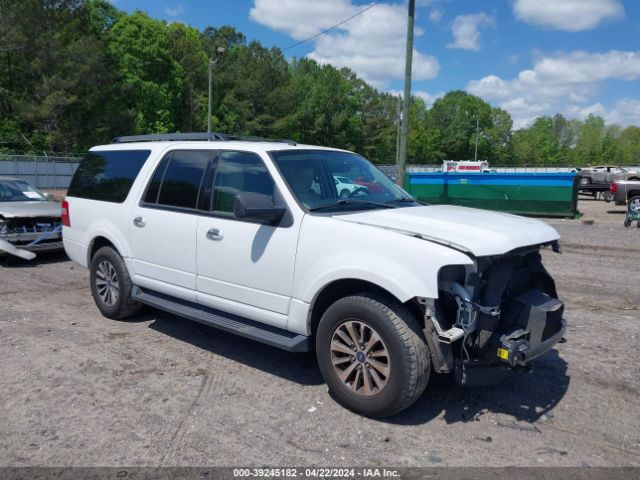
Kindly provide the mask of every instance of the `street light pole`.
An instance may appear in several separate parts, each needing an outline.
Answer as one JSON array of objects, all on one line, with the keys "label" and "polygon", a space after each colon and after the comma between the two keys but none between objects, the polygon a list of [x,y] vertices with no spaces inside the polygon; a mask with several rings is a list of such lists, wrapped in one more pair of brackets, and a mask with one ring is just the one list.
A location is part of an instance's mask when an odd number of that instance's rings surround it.
[{"label": "street light pole", "polygon": [[[212,69],[218,59],[212,60],[210,57],[208,60],[208,110],[207,129],[208,139],[210,139],[211,133],[212,104]],[[225,47],[216,47],[216,53],[221,54],[225,52]]]},{"label": "street light pole", "polygon": [[398,179],[400,187],[404,185],[405,168],[407,157],[408,136],[409,124],[409,107],[411,96],[412,57],[414,29],[415,5],[415,0],[409,0],[408,11],[407,34],[405,68],[405,77],[401,131],[398,165]]}]

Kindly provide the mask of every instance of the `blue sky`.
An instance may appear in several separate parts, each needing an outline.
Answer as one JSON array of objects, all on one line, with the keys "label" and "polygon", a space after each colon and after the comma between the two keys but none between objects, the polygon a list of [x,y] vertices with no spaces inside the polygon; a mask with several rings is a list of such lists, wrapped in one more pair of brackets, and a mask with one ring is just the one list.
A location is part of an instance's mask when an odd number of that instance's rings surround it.
[{"label": "blue sky", "polygon": [[[590,113],[601,115],[613,123],[640,125],[640,1],[630,0],[416,0],[416,31],[412,91],[429,103],[451,89],[464,89],[510,111],[517,127],[525,126],[538,116],[559,113],[571,118],[582,118]],[[126,11],[142,10],[156,18],[187,23],[196,27],[232,25],[252,40],[284,49],[346,19],[371,5],[375,1],[346,0],[117,0],[113,4]],[[379,89],[396,93],[402,91],[407,0],[385,0],[338,28],[308,43],[285,51],[285,56],[309,56],[323,63],[349,67]]]}]

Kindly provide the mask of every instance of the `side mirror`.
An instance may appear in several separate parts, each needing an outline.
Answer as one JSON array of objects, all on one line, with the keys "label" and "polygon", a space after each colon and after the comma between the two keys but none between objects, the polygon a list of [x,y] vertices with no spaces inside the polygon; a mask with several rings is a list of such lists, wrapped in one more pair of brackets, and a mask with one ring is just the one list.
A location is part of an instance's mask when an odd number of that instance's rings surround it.
[{"label": "side mirror", "polygon": [[272,196],[255,193],[243,193],[235,196],[234,201],[234,214],[236,218],[250,220],[261,221],[274,224],[280,221],[286,212],[286,208],[274,206]]}]

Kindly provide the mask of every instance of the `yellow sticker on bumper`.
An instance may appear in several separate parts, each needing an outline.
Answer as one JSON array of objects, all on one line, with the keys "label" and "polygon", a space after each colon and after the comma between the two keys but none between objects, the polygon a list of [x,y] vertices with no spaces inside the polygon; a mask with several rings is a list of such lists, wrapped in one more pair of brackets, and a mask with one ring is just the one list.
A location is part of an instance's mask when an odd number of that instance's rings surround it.
[{"label": "yellow sticker on bumper", "polygon": [[502,359],[504,360],[508,360],[509,356],[509,354],[508,350],[502,348],[498,348],[497,351],[497,356]]}]

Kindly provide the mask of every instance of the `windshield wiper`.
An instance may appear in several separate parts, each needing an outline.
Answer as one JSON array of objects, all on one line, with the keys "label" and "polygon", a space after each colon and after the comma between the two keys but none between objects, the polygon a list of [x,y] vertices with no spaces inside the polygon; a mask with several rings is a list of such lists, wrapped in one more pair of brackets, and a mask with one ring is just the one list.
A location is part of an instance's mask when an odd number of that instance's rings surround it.
[{"label": "windshield wiper", "polygon": [[370,201],[349,199],[342,199],[334,203],[311,208],[310,207],[309,211],[316,211],[333,208],[339,207],[343,205],[364,205],[375,206],[385,208],[399,208],[388,203],[383,203]]},{"label": "windshield wiper", "polygon": [[406,203],[410,203],[414,204],[418,202],[412,198],[408,197],[401,197],[401,198],[390,200],[385,202],[385,204]]}]

